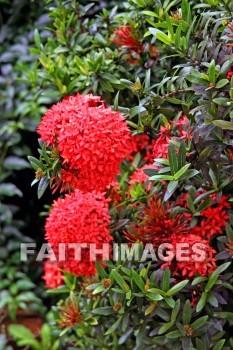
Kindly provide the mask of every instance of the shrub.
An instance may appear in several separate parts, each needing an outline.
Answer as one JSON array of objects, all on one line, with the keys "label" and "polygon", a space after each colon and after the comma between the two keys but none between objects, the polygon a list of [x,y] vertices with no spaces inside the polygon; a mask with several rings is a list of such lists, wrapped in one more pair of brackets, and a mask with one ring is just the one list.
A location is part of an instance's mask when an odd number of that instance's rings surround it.
[{"label": "shrub", "polygon": [[[35,81],[43,90],[43,97],[52,97],[55,102],[65,96],[78,93],[84,95],[91,93],[102,97],[111,108],[123,114],[132,132],[132,149],[126,153],[114,183],[109,182],[105,194],[109,201],[109,213],[112,219],[111,232],[116,243],[138,242],[139,253],[151,242],[154,250],[164,243],[175,244],[198,243],[205,246],[204,260],[197,262],[190,256],[188,262],[176,260],[164,261],[141,257],[138,262],[129,257],[124,261],[111,259],[103,264],[97,264],[97,275],[78,277],[64,270],[64,285],[51,291],[62,294],[55,315],[59,326],[59,313],[64,327],[61,335],[69,348],[92,349],[173,349],[231,349],[233,344],[230,328],[232,324],[232,268],[231,264],[233,232],[230,212],[232,187],[232,102],[233,98],[232,57],[232,1],[176,1],[132,0],[124,3],[125,9],[102,9],[94,4],[84,6],[74,1],[59,2],[51,8],[49,16],[54,20],[50,27],[51,35],[43,45],[36,30],[35,36],[37,48],[32,51],[39,56],[39,67],[35,74]],[[65,170],[66,159],[59,148],[55,159],[51,149],[41,143],[40,158],[29,158],[36,172],[42,170],[38,190],[40,197],[50,181],[58,175],[58,170]],[[77,173],[77,183],[70,186],[71,191],[78,187],[79,178]],[[140,169],[143,176],[134,176]],[[64,228],[62,232],[65,236],[69,232]],[[66,123],[70,125],[71,120],[67,118]],[[90,158],[90,173],[92,162]]]}]

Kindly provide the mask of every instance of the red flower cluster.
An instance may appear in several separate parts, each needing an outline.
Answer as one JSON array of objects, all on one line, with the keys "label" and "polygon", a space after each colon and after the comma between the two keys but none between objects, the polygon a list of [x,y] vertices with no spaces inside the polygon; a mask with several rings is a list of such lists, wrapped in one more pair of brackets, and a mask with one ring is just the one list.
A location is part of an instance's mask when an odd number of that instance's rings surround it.
[{"label": "red flower cluster", "polygon": [[159,158],[165,158],[165,160],[168,156],[168,147],[171,140],[187,140],[191,138],[192,136],[192,130],[190,126],[190,123],[188,119],[185,115],[181,115],[177,121],[173,121],[170,123],[166,125],[166,127],[161,126],[160,128],[160,132],[158,137],[154,144],[153,151],[153,153],[154,159]]},{"label": "red flower cluster", "polygon": [[[143,167],[139,168],[137,168],[131,176],[129,182],[130,188],[129,186],[130,191],[132,189],[134,184],[143,184],[147,181],[149,177],[149,176],[142,170],[150,168],[149,169],[153,168],[156,169],[158,168],[152,164],[145,164]],[[146,188],[147,191],[149,192],[152,185],[152,182],[149,182]]]},{"label": "red flower cluster", "polygon": [[201,276],[205,276],[211,273],[216,269],[216,265],[214,256],[217,252],[212,248],[211,248],[208,241],[201,238],[197,235],[191,234],[190,233],[186,235],[180,234],[173,234],[170,238],[170,243],[174,247],[174,251],[176,251],[176,243],[187,243],[191,246],[196,243],[198,243],[204,247],[205,251],[205,260],[200,262],[194,260],[192,256],[193,252],[190,250],[185,256],[190,259],[186,261],[174,261],[163,264],[162,267],[165,268],[169,267],[174,273],[174,275],[182,276],[193,277],[198,273]]},{"label": "red flower cluster", "polygon": [[117,44],[118,46],[127,48],[130,52],[130,54],[125,56],[129,63],[136,64],[138,64],[140,57],[143,52],[148,52],[151,59],[156,59],[158,56],[158,51],[156,47],[155,46],[147,45],[143,44],[140,40],[138,33],[136,33],[136,30],[129,25],[130,26],[124,26],[115,30],[114,33],[114,37],[109,40]]},{"label": "red flower cluster", "polygon": [[181,214],[177,215],[173,218],[171,212],[169,212],[170,209],[169,204],[166,208],[162,203],[162,201],[155,196],[149,198],[147,205],[142,210],[137,219],[137,223],[131,225],[131,231],[125,233],[127,238],[131,241],[140,241],[144,243],[152,243],[156,247],[163,243],[168,242],[169,237],[171,237],[173,233],[180,234],[186,234],[188,231],[188,226],[186,222]]},{"label": "red flower cluster", "polygon": [[214,235],[223,233],[223,230],[226,226],[228,218],[229,220],[229,215],[227,214],[227,210],[231,207],[227,197],[226,196],[222,196],[220,200],[217,200],[217,195],[212,195],[210,196],[216,203],[201,212],[201,219],[200,224],[196,225],[193,230],[195,234],[196,234],[206,239],[209,239]]},{"label": "red flower cluster", "polygon": [[124,27],[119,28],[114,31],[114,38],[110,40],[120,46],[124,46],[134,51],[139,54],[143,51],[143,45],[140,41],[139,39],[139,35],[134,31],[132,27],[128,27],[124,26]]},{"label": "red flower cluster", "polygon": [[162,265],[164,268],[168,266],[175,274],[190,277],[194,277],[197,273],[202,276],[209,275],[216,267],[214,256],[216,252],[210,245],[208,240],[193,232],[193,230],[190,226],[188,221],[186,215],[182,214],[173,215],[172,207],[170,205],[164,206],[161,201],[155,196],[149,199],[146,207],[144,207],[138,217],[138,222],[135,224],[131,224],[131,228],[125,235],[129,241],[134,242],[139,241],[145,243],[143,244],[150,243],[157,249],[161,244],[166,243],[172,244],[174,251],[177,243],[190,243],[188,244],[200,243],[204,245],[206,257],[204,262],[198,262],[191,259],[185,262],[173,260]]},{"label": "red flower cluster", "polygon": [[[219,199],[216,194],[213,194],[208,197],[211,198],[213,202],[209,207],[201,211],[197,225],[191,230],[193,234],[208,240],[213,236],[217,234],[222,234],[225,227],[229,218],[227,211],[231,206],[228,201],[228,197],[224,195]],[[184,197],[183,195],[176,204],[184,207],[188,209],[187,198],[187,193]],[[189,214],[185,214],[187,222],[191,222],[192,216]],[[205,193],[205,190],[197,194]]]},{"label": "red flower cluster", "polygon": [[61,102],[54,105],[47,111],[39,125],[38,130],[42,140],[48,145],[58,150],[62,163],[63,170],[61,173],[62,190],[72,188],[77,188],[85,192],[96,190],[103,191],[109,183],[113,181],[119,169],[119,165],[128,151],[130,135],[126,122],[119,112],[115,112],[105,106],[104,102],[98,96],[77,94],[66,98]]},{"label": "red flower cluster", "polygon": [[[112,238],[109,231],[110,218],[108,214],[108,202],[102,193],[95,192],[85,193],[78,190],[69,195],[66,195],[64,199],[60,198],[54,202],[49,216],[46,221],[46,238],[53,248],[54,252],[58,257],[58,243],[95,243],[97,249],[102,248],[102,244],[111,242]],[[78,276],[89,276],[95,274],[96,271],[94,262],[90,261],[90,252],[88,246],[86,249],[82,249],[82,257],[81,261],[76,261],[75,257],[75,253],[73,248],[68,249],[66,259],[65,261],[59,261],[59,267]]]},{"label": "red flower cluster", "polygon": [[59,267],[58,266],[57,262],[52,262],[54,261],[47,260],[44,265],[44,274],[42,277],[42,278],[45,282],[46,288],[56,288],[62,285],[64,280],[64,277]]},{"label": "red flower cluster", "polygon": [[152,150],[155,143],[155,140],[151,140],[149,136],[145,134],[140,134],[135,136],[131,136],[130,143],[130,149],[129,153],[125,158],[130,161],[134,160],[134,158],[137,153],[141,153],[142,155],[143,160],[149,163],[153,162],[153,157]]}]

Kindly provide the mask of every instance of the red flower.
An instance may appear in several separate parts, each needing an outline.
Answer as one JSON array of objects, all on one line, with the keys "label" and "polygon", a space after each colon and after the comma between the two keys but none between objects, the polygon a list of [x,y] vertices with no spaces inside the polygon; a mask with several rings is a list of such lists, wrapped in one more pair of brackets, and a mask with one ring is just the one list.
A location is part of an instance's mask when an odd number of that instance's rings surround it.
[{"label": "red flower", "polygon": [[169,205],[165,207],[162,203],[160,198],[159,200],[155,195],[148,200],[147,206],[143,208],[141,213],[138,216],[138,221],[136,224],[132,224],[130,232],[126,232],[125,234],[128,239],[133,242],[138,241],[145,243],[152,243],[156,247],[163,243],[169,242],[169,237],[173,234],[188,234],[189,228],[184,218],[180,213],[174,216]]},{"label": "red flower", "polygon": [[130,161],[134,160],[134,158],[137,153],[141,153],[142,155],[142,159],[147,162],[149,163],[153,162],[153,157],[152,150],[155,143],[155,140],[151,140],[149,136],[145,134],[140,134],[135,136],[131,136],[130,143],[130,149],[129,153],[125,158]]},{"label": "red flower", "polygon": [[[129,181],[130,189],[130,190],[133,189],[133,185],[136,184],[142,184],[142,185],[147,181],[149,177],[143,170],[146,169],[157,169],[157,167],[152,164],[145,164],[143,167],[139,168],[137,168],[131,176]],[[149,182],[146,188],[147,191],[149,192],[152,185],[152,182]]]},{"label": "red flower", "polygon": [[[176,253],[176,245],[180,243],[189,243],[189,253],[184,255],[190,259],[187,261],[177,261],[177,259],[166,263],[161,266],[164,268],[169,267],[174,273],[174,275],[185,277],[194,277],[197,275],[203,276],[207,276],[214,271],[217,267],[215,261],[214,256],[217,252],[212,248],[211,248],[208,241],[203,239],[196,235],[188,233],[188,235],[178,234],[173,234],[170,238],[169,243],[173,246]],[[205,255],[205,259],[202,261],[198,261],[194,256],[193,258],[194,253],[191,248],[195,243],[199,243],[203,247],[203,251]]]},{"label": "red flower", "polygon": [[47,260],[44,265],[44,274],[42,277],[43,280],[45,280],[46,288],[56,288],[62,285],[63,285],[64,277],[59,267],[58,266],[57,262],[52,262],[54,261]]},{"label": "red flower", "polygon": [[231,67],[229,70],[226,78],[229,80],[231,79],[232,76],[233,78],[233,71]]},{"label": "red flower", "polygon": [[[103,243],[109,243],[112,239],[109,228],[110,220],[108,213],[108,203],[103,194],[95,192],[85,193],[85,194],[78,190],[69,195],[66,195],[64,199],[60,198],[56,201],[54,201],[49,217],[47,218],[45,227],[46,233],[46,238],[51,245],[57,257],[59,243],[96,243],[96,248],[101,249]],[[75,253],[73,248],[67,249],[66,260],[64,261],[59,261],[59,267],[62,269],[78,276],[89,276],[95,274],[96,270],[94,261],[90,261],[90,249],[89,246],[82,250],[81,261],[75,260]]]},{"label": "red flower", "polygon": [[158,138],[154,144],[153,151],[153,155],[154,159],[161,158],[168,158],[168,147],[171,139],[170,130],[170,125],[165,128],[164,127],[160,127],[160,133]]},{"label": "red flower", "polygon": [[83,317],[80,311],[80,309],[76,299],[73,298],[75,297],[71,297],[65,302],[64,306],[61,306],[58,313],[60,318],[60,320],[58,323],[60,327],[65,327],[70,328],[79,324],[82,323],[83,319]]},{"label": "red flower", "polygon": [[153,151],[154,158],[168,158],[168,147],[171,140],[178,141],[184,140],[188,140],[192,138],[192,129],[190,126],[190,122],[186,116],[184,115],[180,115],[178,119],[167,124],[166,127],[161,126],[160,128],[160,132],[158,136],[159,136],[154,144]]},{"label": "red flower", "polygon": [[143,45],[140,41],[139,39],[139,35],[136,33],[135,32],[132,27],[128,27],[124,26],[124,27],[119,28],[114,31],[114,38],[110,40],[120,46],[124,46],[138,53],[139,55],[143,50]]},{"label": "red flower", "polygon": [[77,188],[85,192],[91,191],[96,189],[101,191],[105,190],[106,186],[114,180],[119,168],[120,163],[128,151],[130,135],[126,122],[119,112],[114,112],[110,108],[106,108],[104,103],[99,96],[88,95],[84,96],[79,94],[65,98],[62,102],[54,105],[47,111],[39,125],[38,132],[47,145],[57,149],[62,160],[63,171],[61,173],[61,177],[58,181],[62,182],[62,189]]},{"label": "red flower", "polygon": [[123,198],[121,194],[121,190],[118,182],[114,181],[116,182],[111,183],[107,188],[107,193],[106,195],[109,200],[111,204],[111,206],[116,206],[120,204],[122,202]]}]

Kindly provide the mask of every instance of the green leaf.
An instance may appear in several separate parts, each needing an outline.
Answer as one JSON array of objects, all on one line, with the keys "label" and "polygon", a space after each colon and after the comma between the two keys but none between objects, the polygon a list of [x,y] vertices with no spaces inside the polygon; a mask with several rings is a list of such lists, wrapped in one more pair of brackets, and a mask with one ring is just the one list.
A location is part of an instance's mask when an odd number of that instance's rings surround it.
[{"label": "green leaf", "polygon": [[34,32],[34,39],[36,46],[40,51],[41,48],[41,43],[39,33],[37,29],[35,29]]},{"label": "green leaf", "polygon": [[13,156],[10,156],[5,159],[4,164],[5,169],[10,170],[19,170],[23,169],[28,168],[30,167],[29,163],[25,160],[21,158]]},{"label": "green leaf", "polygon": [[176,154],[175,145],[174,147],[173,143],[170,143],[168,147],[168,155],[169,163],[171,171],[171,174],[174,175],[178,170],[178,158]]},{"label": "green leaf", "polygon": [[41,329],[41,333],[40,331],[42,342],[42,348],[46,349],[47,348],[51,345],[52,338],[51,336],[51,332],[50,328],[48,324],[43,324],[42,328]]},{"label": "green leaf", "polygon": [[208,319],[208,316],[205,316],[201,317],[192,323],[190,326],[192,329],[193,330],[195,330],[202,327],[204,325],[205,325]]},{"label": "green leaf", "polygon": [[149,305],[145,311],[145,316],[149,315],[155,308],[157,305],[157,301],[152,302],[150,305]]},{"label": "green leaf", "polygon": [[165,334],[165,338],[166,337],[170,339],[176,339],[180,338],[181,334],[179,330],[174,330],[176,331],[172,331],[167,334]]},{"label": "green leaf", "polygon": [[196,277],[193,281],[191,285],[193,286],[198,284],[207,280],[207,277]]},{"label": "green leaf", "polygon": [[0,196],[5,196],[12,197],[16,195],[20,197],[24,197],[23,196],[22,192],[13,184],[11,183],[4,183],[0,184]]},{"label": "green leaf", "polygon": [[176,302],[174,307],[172,311],[171,318],[171,322],[175,323],[176,319],[180,309],[180,302],[179,298]]},{"label": "green leaf", "polygon": [[191,12],[189,2],[186,0],[182,0],[181,8],[182,10],[182,16],[183,20],[189,23],[191,22]]},{"label": "green leaf", "polygon": [[105,290],[105,288],[101,285],[99,286],[93,291],[93,295],[97,294]]},{"label": "green leaf", "polygon": [[178,169],[182,168],[185,164],[186,160],[186,149],[185,144],[182,140],[182,143],[180,145],[178,155]]},{"label": "green leaf", "polygon": [[196,312],[200,312],[204,307],[206,303],[206,301],[208,294],[204,292],[201,297],[197,304],[196,308]]},{"label": "green leaf", "polygon": [[143,280],[140,275],[138,275],[136,271],[132,270],[131,272],[132,276],[132,278],[135,284],[139,287],[142,292],[145,292],[145,282],[144,284]]},{"label": "green leaf", "polygon": [[149,32],[155,36],[156,36],[157,39],[161,41],[167,45],[171,45],[173,44],[173,40],[170,38],[163,32],[158,29],[150,27],[149,28]]},{"label": "green leaf", "polygon": [[167,332],[168,328],[169,329],[173,326],[173,322],[169,322],[165,324],[159,329],[158,334],[159,335],[163,334],[163,333]]},{"label": "green leaf", "polygon": [[18,346],[30,346],[31,349],[36,350],[41,350],[41,347],[39,343],[36,339],[32,332],[27,328],[24,326],[16,324],[12,324],[8,327],[8,331],[15,340]]},{"label": "green leaf", "polygon": [[115,321],[117,322],[114,322],[110,328],[105,332],[105,335],[108,335],[114,332],[117,328],[121,322],[122,321],[122,317],[120,317],[120,318]]},{"label": "green leaf", "polygon": [[214,58],[210,63],[209,68],[208,66],[208,71],[210,82],[215,83],[215,63]]},{"label": "green leaf", "polygon": [[155,175],[151,177],[150,176],[149,180],[166,180],[170,181],[168,180],[173,181],[174,179],[174,177],[169,175]]},{"label": "green leaf", "polygon": [[170,296],[171,296],[177,293],[181,290],[188,284],[189,280],[186,280],[182,281],[173,286],[172,288],[167,291],[167,295]]},{"label": "green leaf", "polygon": [[213,99],[213,102],[219,105],[226,106],[230,103],[230,99],[221,97],[219,98],[217,98]]},{"label": "green leaf", "polygon": [[49,181],[45,176],[39,181],[37,193],[38,197],[39,200],[43,195],[49,184]]},{"label": "green leaf", "polygon": [[170,286],[170,282],[171,274],[169,269],[165,269],[163,274],[161,283],[161,287],[164,292],[167,292],[168,291]]},{"label": "green leaf", "polygon": [[206,80],[199,77],[195,75],[189,74],[191,75],[187,75],[186,78],[188,81],[196,85],[199,85],[204,86],[208,84],[209,82]]},{"label": "green leaf", "polygon": [[220,82],[219,80],[215,86],[215,88],[219,89],[223,87],[229,83],[229,80],[227,79],[221,79]]},{"label": "green leaf", "polygon": [[221,128],[221,129],[226,130],[233,130],[233,122],[226,121],[222,120],[213,120],[212,123],[214,125]]},{"label": "green leaf", "polygon": [[178,185],[178,181],[172,181],[168,184],[167,189],[169,192],[173,192],[176,188]]},{"label": "green leaf", "polygon": [[114,99],[114,110],[117,111],[118,111],[118,107],[119,95],[120,91],[118,91]]},{"label": "green leaf", "polygon": [[205,292],[209,292],[215,284],[218,279],[219,275],[230,266],[231,262],[227,262],[229,263],[225,263],[220,266],[211,274],[207,283],[205,287]]},{"label": "green leaf", "polygon": [[187,299],[184,305],[182,316],[182,321],[183,325],[188,325],[190,323],[192,316],[192,310],[191,305],[189,299]]},{"label": "green leaf", "polygon": [[187,164],[185,165],[178,171],[174,174],[174,179],[177,180],[183,176],[186,172],[190,166],[192,164]]},{"label": "green leaf", "polygon": [[226,339],[221,339],[223,340],[219,340],[215,345],[213,349],[214,350],[221,350],[222,349],[224,344],[225,344]]},{"label": "green leaf", "polygon": [[154,17],[159,18],[160,18],[158,14],[154,12],[150,11],[142,11],[143,14]]},{"label": "green leaf", "polygon": [[113,277],[114,279],[122,289],[123,291],[127,292],[129,291],[129,287],[128,285],[120,274],[114,269],[113,269],[110,274],[110,278]]},{"label": "green leaf", "polygon": [[114,311],[113,307],[109,306],[105,306],[107,307],[100,307],[92,310],[92,314],[97,315],[102,315],[107,316],[112,314],[116,312]]}]

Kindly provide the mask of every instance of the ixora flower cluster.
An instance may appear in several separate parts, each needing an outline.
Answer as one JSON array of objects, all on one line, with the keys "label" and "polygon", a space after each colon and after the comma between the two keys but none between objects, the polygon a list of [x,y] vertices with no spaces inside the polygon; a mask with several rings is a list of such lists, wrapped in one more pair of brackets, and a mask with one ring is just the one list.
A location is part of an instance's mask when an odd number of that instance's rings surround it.
[{"label": "ixora flower cluster", "polygon": [[93,190],[104,191],[109,184],[114,180],[116,175],[119,171],[119,166],[129,147],[130,132],[124,119],[119,113],[107,108],[101,98],[90,94],[85,96],[79,94],[65,98],[62,102],[54,105],[47,111],[39,125],[38,132],[42,141],[45,141],[47,146],[51,147],[55,154],[57,150],[62,163],[61,178],[62,190],[73,189],[77,188],[84,192],[89,192]]},{"label": "ixora flower cluster", "polygon": [[[192,219],[191,215],[186,213],[174,215],[173,207],[169,203],[165,206],[156,196],[150,197],[147,204],[139,213],[136,224],[131,224],[130,230],[124,233],[130,242],[141,241],[143,244],[152,243],[155,248],[164,243],[168,243],[175,249],[176,244],[184,243],[187,247],[195,243],[200,243],[204,248],[205,259],[200,262],[194,260],[190,251],[186,251],[186,259],[179,261],[175,259],[169,259],[169,262],[161,264],[163,268],[169,267],[175,276],[193,277],[197,275],[206,276],[212,272],[217,268],[215,256],[217,252],[211,247],[210,242],[211,238],[217,234],[221,234],[226,226],[229,216],[226,210],[231,207],[226,196],[224,196],[219,200],[216,195],[211,195],[212,203],[208,208],[200,212],[199,219],[196,225],[193,228],[191,224]],[[187,203],[184,197],[187,199],[186,195],[174,204],[183,204],[187,209]],[[171,252],[175,255],[175,251]]]},{"label": "ixora flower cluster", "polygon": [[[124,119],[119,112],[115,112],[105,106],[100,97],[91,95],[78,95],[68,97],[48,110],[38,127],[38,133],[53,153],[58,153],[61,164],[60,179],[56,179],[56,190],[61,184],[61,191],[68,190],[75,191],[70,194],[66,194],[64,198],[60,198],[54,202],[45,227],[47,239],[56,254],[58,243],[96,243],[99,249],[103,243],[109,243],[112,239],[110,232],[110,218],[108,214],[108,203],[102,192],[114,179],[119,170],[119,166],[123,158],[129,151],[130,132]],[[78,276],[89,276],[96,273],[94,262],[90,261],[88,252],[83,252],[82,261],[77,263],[74,258],[74,252],[70,251],[67,260],[54,265],[51,270],[51,263],[45,264],[45,274],[44,278],[48,287],[59,285],[62,279],[58,270],[62,269]],[[52,280],[51,273],[56,270]]]}]

